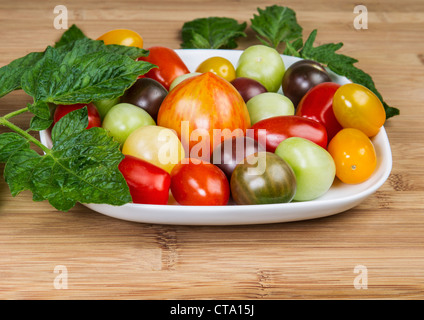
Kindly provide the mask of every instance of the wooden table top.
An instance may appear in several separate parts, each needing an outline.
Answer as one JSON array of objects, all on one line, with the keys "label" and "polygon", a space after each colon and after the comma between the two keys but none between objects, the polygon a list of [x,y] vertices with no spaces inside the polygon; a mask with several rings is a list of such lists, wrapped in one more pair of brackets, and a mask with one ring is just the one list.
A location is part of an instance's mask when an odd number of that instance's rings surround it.
[{"label": "wooden table top", "polygon": [[[283,2],[296,11],[298,20],[304,29],[304,37],[313,29],[318,28],[316,43],[344,42],[341,52],[359,59],[358,66],[371,75],[386,101],[400,109],[400,115],[388,120],[385,126],[391,145],[393,157],[393,169],[387,181],[375,194],[353,209],[330,217],[298,222],[245,226],[175,226],[134,223],[108,217],[78,205],[67,213],[58,212],[46,202],[33,202],[31,193],[25,192],[13,199],[4,180],[0,177],[0,299],[357,299],[418,299],[424,297],[424,168],[419,162],[424,156],[423,86],[424,74],[424,4],[421,0],[389,1],[362,1],[368,10],[368,30],[355,30],[353,25],[355,1],[302,0]],[[113,28],[130,28],[143,35],[145,47],[156,45],[180,48],[180,30],[185,21],[207,16],[225,16],[249,22],[258,7],[264,8],[275,2],[243,0],[119,1],[80,0],[60,2],[68,8],[69,24],[75,23],[89,36],[94,38]],[[0,0],[0,67],[32,51],[40,51],[57,40],[62,31],[53,28],[55,1],[10,1]],[[17,91],[0,99],[0,115],[22,107],[31,100],[24,92]],[[248,30],[248,37],[239,41],[239,50],[258,43],[252,31]],[[15,119],[19,126],[28,127],[30,114]],[[67,289],[62,280],[67,276]]]}]

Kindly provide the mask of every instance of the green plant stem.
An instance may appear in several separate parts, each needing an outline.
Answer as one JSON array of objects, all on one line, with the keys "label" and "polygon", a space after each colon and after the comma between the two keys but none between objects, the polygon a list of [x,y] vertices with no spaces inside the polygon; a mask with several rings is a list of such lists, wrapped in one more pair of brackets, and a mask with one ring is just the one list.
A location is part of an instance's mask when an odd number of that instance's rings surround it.
[{"label": "green plant stem", "polygon": [[26,112],[29,110],[28,107],[26,107],[21,109],[20,109],[5,115],[5,116],[1,117],[6,120],[7,120],[11,118]]},{"label": "green plant stem", "polygon": [[3,117],[0,117],[0,125],[5,126],[12,130],[16,132],[20,135],[25,138],[30,142],[31,142],[37,146],[43,151],[47,154],[51,152],[51,150],[42,144],[42,143],[27,132],[17,126],[11,122],[6,119],[11,118],[11,114],[17,115],[18,114],[22,113],[24,112],[19,112],[23,110],[23,109],[16,111],[9,114]]}]

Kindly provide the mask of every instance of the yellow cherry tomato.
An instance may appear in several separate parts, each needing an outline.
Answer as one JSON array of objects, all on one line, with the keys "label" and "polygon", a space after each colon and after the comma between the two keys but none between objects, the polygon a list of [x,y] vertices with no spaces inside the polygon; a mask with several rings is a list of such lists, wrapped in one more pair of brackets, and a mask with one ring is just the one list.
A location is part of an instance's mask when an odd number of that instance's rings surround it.
[{"label": "yellow cherry tomato", "polygon": [[332,156],[336,166],[336,176],[343,182],[349,184],[355,184],[363,182],[369,178],[376,169],[377,161],[376,153],[372,142],[369,137],[359,130],[354,128],[345,128],[338,132],[329,143],[328,147],[328,151]]},{"label": "yellow cherry tomato", "polygon": [[380,128],[384,125],[386,117],[385,111],[381,101],[374,93],[367,88],[361,85],[353,83],[349,83],[341,86],[336,92],[333,98],[333,110],[336,118],[343,128],[355,128],[364,132],[368,137],[372,137],[378,133]]},{"label": "yellow cherry tomato", "polygon": [[116,29],[105,33],[96,40],[103,40],[106,45],[112,44],[137,47],[143,48],[143,40],[141,36],[136,32],[131,30],[125,29]]},{"label": "yellow cherry tomato", "polygon": [[236,72],[234,67],[232,63],[228,59],[221,57],[211,57],[202,62],[195,71],[201,73],[212,72],[230,82],[236,78]]},{"label": "yellow cherry tomato", "polygon": [[174,131],[164,127],[152,125],[148,125],[137,129],[130,134],[123,145],[122,152],[125,155],[129,155],[140,158],[161,168],[170,173],[175,165],[185,158],[185,153],[184,148]]}]

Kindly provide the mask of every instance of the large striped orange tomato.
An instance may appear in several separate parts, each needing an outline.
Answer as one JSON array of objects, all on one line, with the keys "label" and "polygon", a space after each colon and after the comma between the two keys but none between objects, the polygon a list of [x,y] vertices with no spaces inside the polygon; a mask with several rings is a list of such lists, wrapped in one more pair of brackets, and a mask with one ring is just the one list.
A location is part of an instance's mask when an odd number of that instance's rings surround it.
[{"label": "large striped orange tomato", "polygon": [[187,157],[189,151],[192,158],[199,158],[208,161],[213,148],[219,144],[226,138],[234,136],[243,136],[250,127],[250,119],[246,105],[243,99],[236,89],[227,81],[211,72],[206,73],[186,79],[172,90],[169,93],[164,100],[159,110],[157,121],[158,125],[175,130],[185,148]]}]

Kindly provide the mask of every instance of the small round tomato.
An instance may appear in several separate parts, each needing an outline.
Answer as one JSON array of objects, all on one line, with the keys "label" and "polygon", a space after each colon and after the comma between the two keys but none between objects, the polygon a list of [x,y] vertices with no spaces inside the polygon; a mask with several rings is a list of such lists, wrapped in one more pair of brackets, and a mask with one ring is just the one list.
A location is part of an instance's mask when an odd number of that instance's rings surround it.
[{"label": "small round tomato", "polygon": [[175,79],[179,76],[190,73],[189,69],[187,67],[183,61],[173,49],[161,46],[154,46],[147,49],[149,51],[149,55],[146,57],[141,57],[137,59],[139,60],[146,61],[152,63],[158,67],[152,69],[143,76],[154,79],[163,85],[169,92],[170,86]]},{"label": "small round tomato", "polygon": [[119,103],[111,108],[105,117],[103,121],[102,126],[115,140],[119,142],[122,146],[130,134],[137,129],[144,126],[156,124],[154,120],[147,111],[132,104],[126,103]]},{"label": "small round tomato", "polygon": [[329,142],[335,134],[343,128],[338,122],[334,115],[333,108],[333,99],[335,92],[342,86],[332,82],[325,82],[317,85],[310,89],[303,97],[299,103],[296,110],[296,115],[297,115],[315,120],[323,124],[327,130],[328,138]]},{"label": "small round tomato", "polygon": [[376,135],[385,122],[386,114],[383,106],[379,98],[371,91],[367,88],[361,85],[353,83],[342,85],[335,93],[333,99],[333,110],[336,118],[343,128],[356,128],[364,132],[369,137]]},{"label": "small round tomato", "polygon": [[120,163],[118,168],[124,177],[129,188],[133,203],[142,204],[152,204],[163,205],[167,204],[169,195],[169,189],[171,180],[168,172],[146,161],[132,156],[126,155],[124,159]]},{"label": "small round tomato", "polygon": [[152,125],[147,125],[134,130],[127,138],[122,148],[122,153],[125,155],[131,155],[151,163],[161,168],[170,173],[175,165],[185,158],[185,151],[180,141],[174,131],[164,127]]},{"label": "small round tomato", "polygon": [[230,187],[226,175],[216,166],[208,162],[195,159],[186,158],[174,167],[171,173],[171,191],[173,196],[178,203],[182,205],[197,205],[201,206],[220,205],[225,205],[228,203],[230,195]]},{"label": "small round tomato", "polygon": [[103,40],[106,45],[114,44],[118,45],[131,46],[136,47],[143,48],[143,40],[141,36],[136,32],[131,30],[125,29],[116,29],[105,33],[96,40]]},{"label": "small round tomato", "polygon": [[86,106],[87,106],[88,118],[88,124],[87,129],[89,129],[93,127],[101,127],[102,123],[101,122],[101,118],[97,109],[94,104],[90,103],[88,104],[84,104],[62,105],[58,105],[55,110],[53,120],[55,125],[62,117],[63,117],[67,114],[73,111],[84,108]]},{"label": "small round tomato", "polygon": [[234,67],[232,63],[227,59],[222,57],[217,56],[209,58],[204,61],[197,67],[196,72],[203,73],[212,72],[230,82],[236,78],[236,72]]},{"label": "small round tomato", "polygon": [[330,142],[328,148],[328,150],[335,162],[336,168],[336,175],[343,183],[352,184],[360,183],[368,179],[372,174],[376,168],[377,160],[375,149],[370,139],[360,130],[353,128],[345,128],[338,132]]}]

